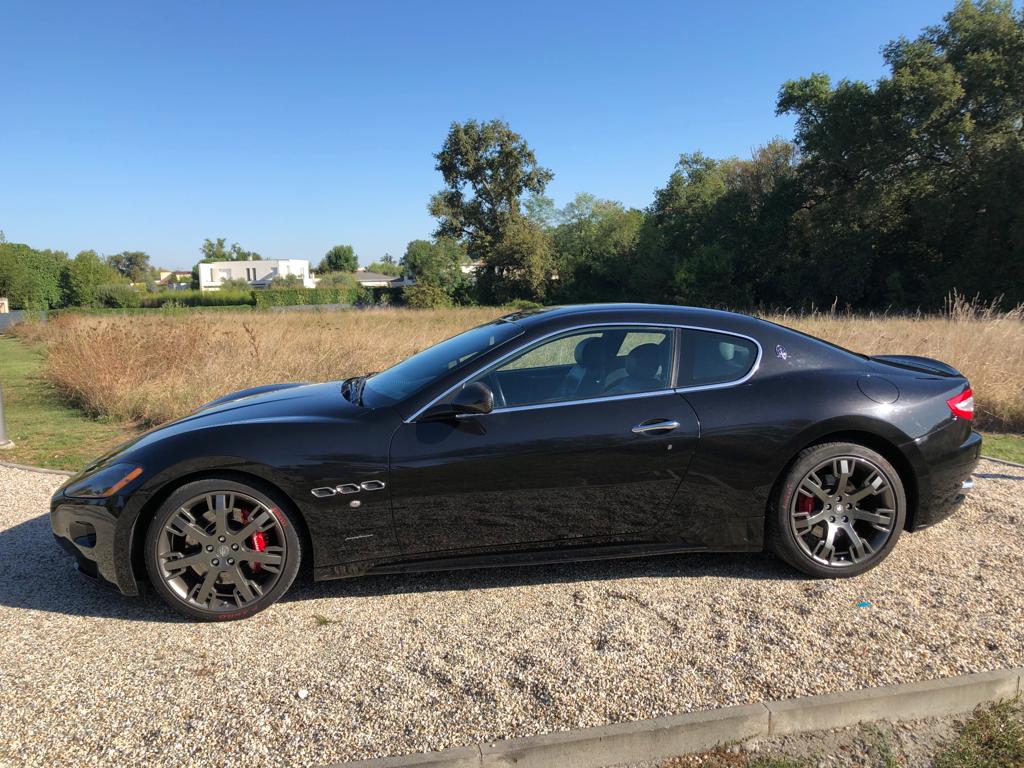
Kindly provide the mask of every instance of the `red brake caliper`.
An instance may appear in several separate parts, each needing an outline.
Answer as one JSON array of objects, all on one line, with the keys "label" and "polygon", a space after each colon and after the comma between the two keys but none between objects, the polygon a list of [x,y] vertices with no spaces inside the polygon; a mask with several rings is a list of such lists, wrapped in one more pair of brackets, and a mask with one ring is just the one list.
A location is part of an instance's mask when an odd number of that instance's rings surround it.
[{"label": "red brake caliper", "polygon": [[802,513],[813,514],[814,500],[811,496],[800,494],[797,501],[797,511]]},{"label": "red brake caliper", "polygon": [[[265,535],[262,531],[258,531],[251,536],[250,541],[253,551],[262,552],[266,550],[266,540]],[[245,525],[249,522],[250,513],[244,509],[241,511],[242,519],[242,524]],[[262,564],[258,562],[253,562],[249,564],[254,572],[262,571]]]}]

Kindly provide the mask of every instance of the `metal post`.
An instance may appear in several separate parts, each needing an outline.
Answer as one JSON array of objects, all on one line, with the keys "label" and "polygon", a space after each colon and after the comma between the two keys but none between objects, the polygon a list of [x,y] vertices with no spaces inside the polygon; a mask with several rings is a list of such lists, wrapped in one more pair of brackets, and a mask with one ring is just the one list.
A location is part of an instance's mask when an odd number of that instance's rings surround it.
[{"label": "metal post", "polygon": [[14,447],[15,443],[7,438],[6,433],[3,406],[3,395],[2,386],[0,386],[0,449],[9,449]]}]

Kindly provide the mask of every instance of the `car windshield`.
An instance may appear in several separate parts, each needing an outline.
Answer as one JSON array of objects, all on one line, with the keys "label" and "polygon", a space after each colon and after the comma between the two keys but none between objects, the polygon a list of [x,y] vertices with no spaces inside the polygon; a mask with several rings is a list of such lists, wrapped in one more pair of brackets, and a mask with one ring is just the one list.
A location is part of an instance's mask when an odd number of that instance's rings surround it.
[{"label": "car windshield", "polygon": [[445,374],[462,367],[486,352],[522,334],[522,329],[516,324],[502,319],[470,330],[432,346],[367,379],[362,389],[362,403],[369,407],[387,406],[400,401],[424,388]]}]

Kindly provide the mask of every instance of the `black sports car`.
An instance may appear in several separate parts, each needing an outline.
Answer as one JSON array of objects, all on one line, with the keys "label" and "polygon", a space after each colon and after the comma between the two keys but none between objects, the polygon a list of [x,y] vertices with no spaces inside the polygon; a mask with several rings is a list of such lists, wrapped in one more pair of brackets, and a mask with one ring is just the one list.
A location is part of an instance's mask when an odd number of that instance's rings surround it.
[{"label": "black sports car", "polygon": [[854,576],[876,565],[893,549],[902,531],[924,528],[945,518],[964,497],[982,440],[970,427],[974,403],[967,379],[944,362],[913,356],[863,356],[786,328],[741,314],[692,308],[625,304],[564,307],[512,314],[442,342],[380,373],[327,383],[263,386],[222,397],[115,450],[67,482],[52,498],[52,530],[82,571],[134,596],[146,579],[170,605],[193,618],[219,620],[247,617],[275,602],[291,584],[303,562],[316,578],[702,551],[759,551],[767,547],[804,573],[819,577]]}]

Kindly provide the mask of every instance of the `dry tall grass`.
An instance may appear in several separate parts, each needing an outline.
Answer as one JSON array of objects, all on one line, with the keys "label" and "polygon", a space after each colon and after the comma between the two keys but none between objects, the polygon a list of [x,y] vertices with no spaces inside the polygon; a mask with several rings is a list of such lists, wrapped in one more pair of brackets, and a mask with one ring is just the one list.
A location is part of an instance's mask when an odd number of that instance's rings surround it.
[{"label": "dry tall grass", "polygon": [[[324,381],[383,368],[439,340],[498,316],[502,310],[486,308],[436,311],[392,309],[281,313],[225,312],[214,314],[176,314],[108,316],[65,315],[47,324],[17,326],[19,334],[43,342],[49,351],[49,377],[61,390],[89,412],[148,425],[177,417],[222,394],[256,385],[285,381]],[[831,313],[771,316],[767,318],[867,354],[903,353],[934,357],[950,362],[969,376],[975,393],[979,425],[985,428],[1024,430],[1024,307],[1004,313],[955,298],[942,316],[861,316]]]}]

